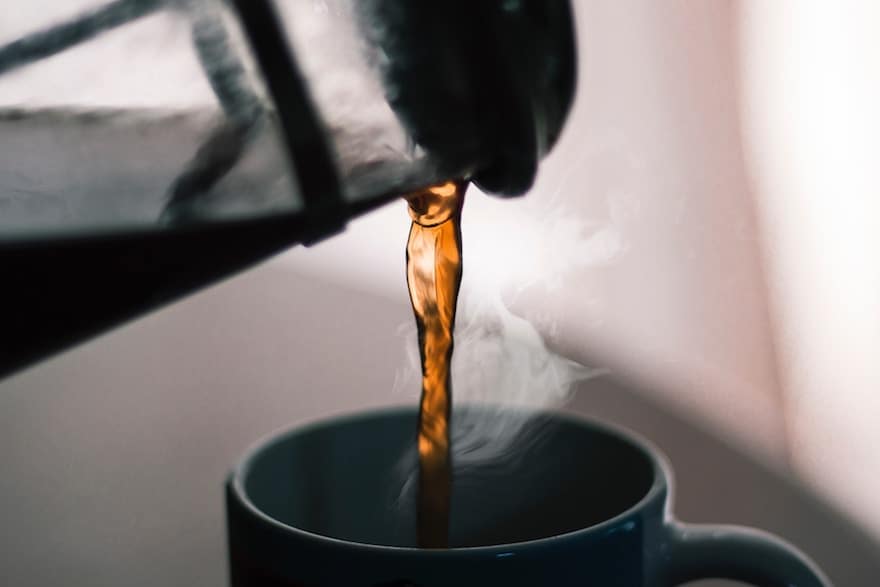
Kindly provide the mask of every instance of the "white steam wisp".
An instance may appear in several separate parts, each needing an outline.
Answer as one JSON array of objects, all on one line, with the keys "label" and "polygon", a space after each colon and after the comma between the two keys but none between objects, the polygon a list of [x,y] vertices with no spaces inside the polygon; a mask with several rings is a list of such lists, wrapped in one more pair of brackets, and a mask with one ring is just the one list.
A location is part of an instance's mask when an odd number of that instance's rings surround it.
[{"label": "white steam wisp", "polygon": [[[602,372],[567,359],[549,350],[537,326],[509,309],[523,290],[541,285],[548,291],[562,287],[568,275],[606,264],[622,249],[618,231],[612,224],[593,226],[559,207],[547,208],[547,203],[528,199],[505,202],[482,196],[472,187],[463,210],[463,277],[455,325],[455,344],[452,365],[452,460],[457,475],[474,466],[504,467],[515,461],[518,449],[530,441],[531,431],[525,431],[529,413],[561,406],[569,396],[574,384]],[[417,400],[420,390],[420,366],[415,323],[409,322],[400,327],[407,351],[407,365],[398,372],[395,391]],[[403,458],[405,484],[398,503],[411,501],[415,487],[414,454]],[[540,325],[545,335],[553,332],[555,325],[550,323]],[[462,409],[478,403],[480,410]]]}]

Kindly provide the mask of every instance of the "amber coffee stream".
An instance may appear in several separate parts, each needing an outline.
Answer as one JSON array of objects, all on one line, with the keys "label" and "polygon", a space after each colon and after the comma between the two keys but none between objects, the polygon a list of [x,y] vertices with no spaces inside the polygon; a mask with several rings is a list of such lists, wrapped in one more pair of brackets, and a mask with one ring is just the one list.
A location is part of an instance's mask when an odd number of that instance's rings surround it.
[{"label": "amber coffee stream", "polygon": [[417,511],[417,538],[419,546],[425,548],[447,547],[451,488],[450,430],[451,396],[450,366],[453,348],[453,330],[456,306],[462,272],[460,216],[466,182],[448,182],[408,196],[410,214],[413,220],[407,245],[407,283],[417,325],[422,372],[422,389],[418,425],[419,473]]}]

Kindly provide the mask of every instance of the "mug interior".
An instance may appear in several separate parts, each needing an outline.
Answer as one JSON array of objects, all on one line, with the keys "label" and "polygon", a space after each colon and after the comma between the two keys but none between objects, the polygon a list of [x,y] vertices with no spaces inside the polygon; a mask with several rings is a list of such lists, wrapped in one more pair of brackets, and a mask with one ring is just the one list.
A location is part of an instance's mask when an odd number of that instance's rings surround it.
[{"label": "mug interior", "polygon": [[[484,461],[453,456],[454,462],[449,547],[467,547],[515,543],[558,535],[592,526],[622,513],[638,503],[652,489],[656,470],[648,453],[619,434],[588,422],[546,413],[524,416],[528,421],[512,446]],[[246,496],[259,511],[284,524],[316,534],[359,543],[405,547],[416,547],[415,523],[417,464],[415,453],[417,415],[413,409],[369,413],[315,424],[277,436],[254,451],[238,473]],[[479,421],[479,408],[453,415],[453,436],[456,423]]]}]

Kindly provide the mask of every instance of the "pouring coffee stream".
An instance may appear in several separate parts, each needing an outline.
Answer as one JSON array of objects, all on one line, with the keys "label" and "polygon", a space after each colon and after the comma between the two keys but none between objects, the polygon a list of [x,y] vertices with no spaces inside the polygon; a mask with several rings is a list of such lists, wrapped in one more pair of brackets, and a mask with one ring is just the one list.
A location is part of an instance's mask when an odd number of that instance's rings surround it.
[{"label": "pouring coffee stream", "polygon": [[458,294],[462,275],[462,259],[460,217],[467,182],[451,181],[415,193],[407,197],[412,224],[406,249],[407,283],[417,325],[422,374],[422,389],[419,413],[417,442],[419,465],[417,524],[417,540],[420,547],[438,548],[447,546],[452,477],[451,472],[450,425],[452,395],[450,367],[453,349],[453,332]]}]

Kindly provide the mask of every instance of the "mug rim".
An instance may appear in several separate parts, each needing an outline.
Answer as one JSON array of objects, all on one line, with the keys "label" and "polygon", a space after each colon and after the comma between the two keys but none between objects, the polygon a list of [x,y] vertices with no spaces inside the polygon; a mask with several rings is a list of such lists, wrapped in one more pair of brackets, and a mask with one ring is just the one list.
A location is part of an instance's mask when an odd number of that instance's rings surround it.
[{"label": "mug rim", "polygon": [[[669,496],[671,479],[671,467],[665,455],[650,441],[641,435],[622,426],[601,421],[597,418],[578,415],[558,409],[542,409],[527,412],[537,417],[546,417],[578,426],[596,429],[636,449],[646,457],[651,465],[653,476],[651,485],[640,499],[621,512],[598,523],[555,535],[521,541],[487,545],[429,549],[412,546],[384,545],[353,541],[320,534],[287,524],[270,516],[255,505],[246,492],[244,482],[258,454],[297,435],[305,434],[330,425],[347,424],[378,417],[418,412],[414,406],[400,405],[357,410],[323,417],[304,423],[284,427],[264,435],[247,449],[229,474],[227,484],[237,501],[260,522],[285,533],[333,547],[378,553],[393,553],[397,555],[448,556],[467,554],[494,554],[515,549],[548,545],[557,541],[583,537],[610,529],[631,516],[659,497]],[[482,404],[464,404],[463,407],[478,406]]]}]

